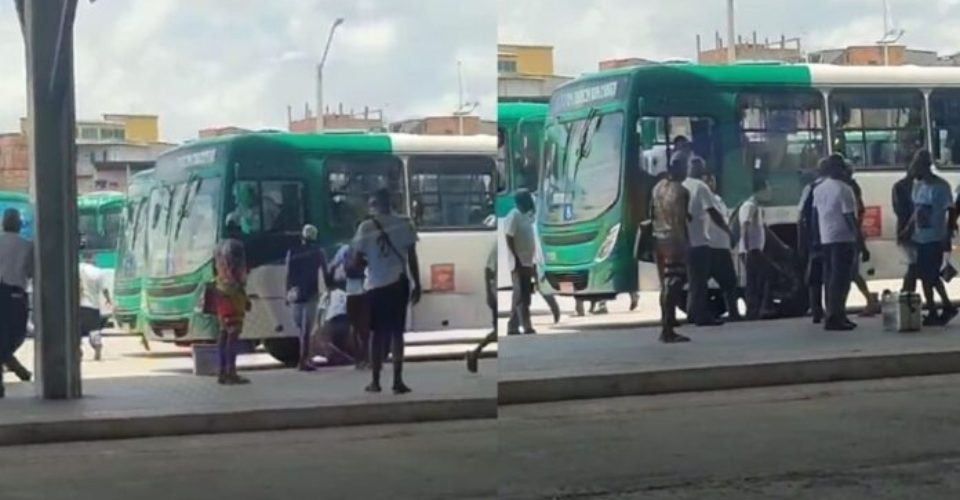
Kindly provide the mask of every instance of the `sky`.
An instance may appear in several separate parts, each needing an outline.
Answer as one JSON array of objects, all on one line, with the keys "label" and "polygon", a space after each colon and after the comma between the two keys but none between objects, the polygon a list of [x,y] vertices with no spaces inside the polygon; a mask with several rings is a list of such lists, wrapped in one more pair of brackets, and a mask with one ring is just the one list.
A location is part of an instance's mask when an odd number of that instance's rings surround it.
[{"label": "sky", "polygon": [[[611,58],[640,57],[657,60],[672,58],[696,59],[696,34],[700,34],[705,48],[714,48],[714,35],[717,30],[726,39],[726,0],[498,0],[498,42],[554,45],[555,73],[572,77],[597,70],[598,61]],[[737,34],[750,39],[756,30],[759,38],[801,37],[805,51],[859,44],[873,44],[883,37],[883,0],[735,0]],[[943,54],[960,53],[960,31],[952,20],[960,20],[960,0],[889,0],[891,25],[906,31],[900,42],[911,48],[935,50]]]},{"label": "sky", "polygon": [[[195,137],[199,129],[220,126],[286,129],[287,106],[292,105],[294,118],[302,118],[306,101],[315,108],[315,71],[332,21],[341,16],[346,22],[337,30],[324,71],[324,102],[333,109],[341,101],[346,109],[383,108],[388,121],[433,115],[449,115],[458,108],[458,64],[461,60],[465,102],[478,101],[477,114],[492,120],[496,113],[496,10],[492,0],[102,0],[93,4],[80,0],[75,28],[75,64],[78,119],[98,119],[104,113],[160,114],[161,138],[175,143]],[[1,0],[0,5],[0,43],[5,57],[0,77],[0,132],[19,130],[19,117],[26,115],[26,88],[22,36],[12,0]]]}]

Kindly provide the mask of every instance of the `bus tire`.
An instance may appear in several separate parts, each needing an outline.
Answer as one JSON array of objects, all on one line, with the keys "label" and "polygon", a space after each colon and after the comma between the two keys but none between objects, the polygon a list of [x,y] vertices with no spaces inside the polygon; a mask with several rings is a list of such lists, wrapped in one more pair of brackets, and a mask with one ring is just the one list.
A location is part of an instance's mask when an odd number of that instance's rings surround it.
[{"label": "bus tire", "polygon": [[267,352],[278,361],[288,367],[296,366],[299,361],[300,351],[299,339],[295,337],[283,337],[279,338],[264,339],[263,343]]}]

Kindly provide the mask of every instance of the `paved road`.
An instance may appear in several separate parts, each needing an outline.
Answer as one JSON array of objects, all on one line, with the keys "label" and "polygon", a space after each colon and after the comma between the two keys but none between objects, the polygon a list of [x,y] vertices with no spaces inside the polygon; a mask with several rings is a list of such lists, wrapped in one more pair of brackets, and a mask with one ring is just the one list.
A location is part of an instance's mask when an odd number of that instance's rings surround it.
[{"label": "paved road", "polygon": [[843,383],[503,407],[499,420],[501,498],[510,499],[757,499],[947,499],[960,498],[960,376],[934,377]]},{"label": "paved road", "polygon": [[323,430],[97,442],[1,448],[0,459],[0,498],[7,500],[169,500],[213,500],[339,498],[346,499],[496,499],[496,421],[479,421],[348,428]]}]

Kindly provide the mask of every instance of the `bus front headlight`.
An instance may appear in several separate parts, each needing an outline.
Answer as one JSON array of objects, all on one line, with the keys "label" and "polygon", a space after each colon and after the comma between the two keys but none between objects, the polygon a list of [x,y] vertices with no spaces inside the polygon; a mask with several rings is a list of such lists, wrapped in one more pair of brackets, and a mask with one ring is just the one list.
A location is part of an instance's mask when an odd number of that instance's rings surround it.
[{"label": "bus front headlight", "polygon": [[601,262],[607,259],[611,254],[616,245],[621,227],[620,222],[610,228],[606,237],[600,247],[594,262]]}]

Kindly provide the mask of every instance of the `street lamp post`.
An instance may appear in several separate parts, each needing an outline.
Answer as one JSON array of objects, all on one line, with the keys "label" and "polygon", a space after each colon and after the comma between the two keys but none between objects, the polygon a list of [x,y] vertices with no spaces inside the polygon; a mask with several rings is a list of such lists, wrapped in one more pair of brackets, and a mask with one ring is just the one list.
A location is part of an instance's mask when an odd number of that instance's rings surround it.
[{"label": "street lamp post", "polygon": [[321,58],[317,68],[317,98],[316,121],[316,127],[318,133],[324,130],[323,85],[323,70],[336,29],[344,23],[344,18],[337,18],[333,23],[330,29],[327,41]]}]

